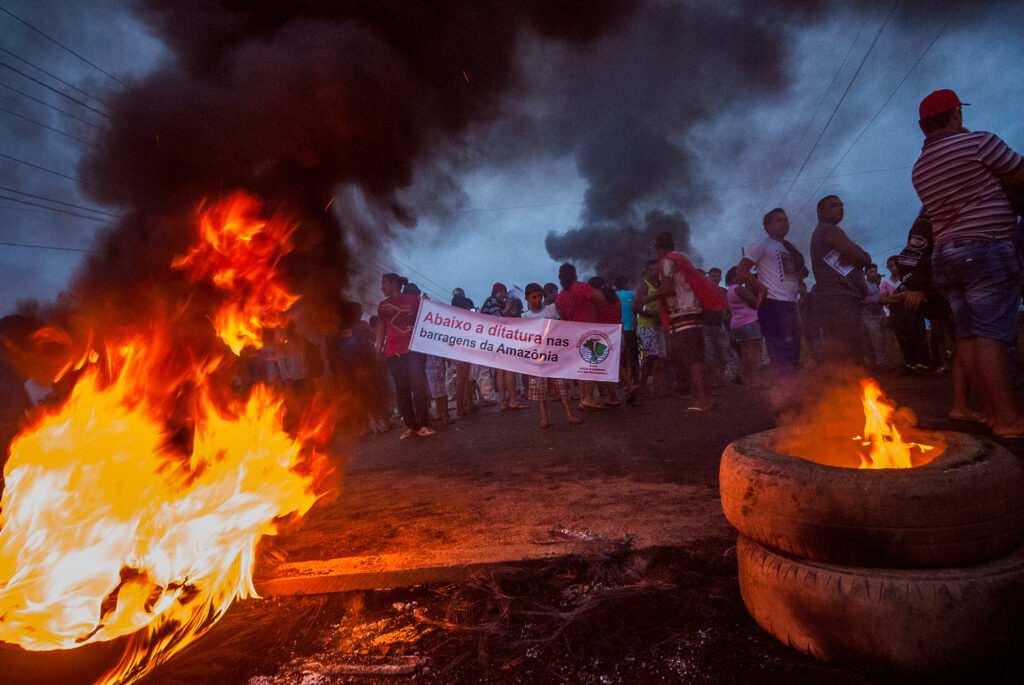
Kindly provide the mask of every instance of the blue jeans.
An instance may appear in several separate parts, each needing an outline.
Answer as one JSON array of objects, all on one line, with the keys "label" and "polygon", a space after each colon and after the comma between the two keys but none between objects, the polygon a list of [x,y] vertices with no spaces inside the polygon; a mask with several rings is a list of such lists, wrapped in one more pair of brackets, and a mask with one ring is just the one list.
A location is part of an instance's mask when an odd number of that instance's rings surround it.
[{"label": "blue jeans", "polygon": [[797,302],[787,302],[769,299],[765,299],[758,311],[758,318],[772,366],[779,371],[791,373],[796,371],[799,363],[801,346],[800,317]]},{"label": "blue jeans", "polygon": [[1017,333],[1018,307],[1021,300],[1022,275],[1020,262],[1014,242],[964,239],[936,246],[933,255],[933,269],[935,281],[950,303],[957,328],[957,338],[984,337],[1009,343],[1015,340]]}]

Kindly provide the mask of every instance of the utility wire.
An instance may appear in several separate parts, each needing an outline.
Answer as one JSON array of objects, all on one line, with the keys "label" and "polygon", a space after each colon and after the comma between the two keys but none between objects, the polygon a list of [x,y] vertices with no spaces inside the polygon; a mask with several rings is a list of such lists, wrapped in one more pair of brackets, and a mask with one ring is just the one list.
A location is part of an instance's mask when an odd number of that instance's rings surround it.
[{"label": "utility wire", "polygon": [[[787,170],[797,151],[802,145],[825,101],[825,97],[837,83],[841,74],[847,63],[870,18],[870,13],[867,13],[861,26],[851,42],[845,56],[833,76],[829,85],[818,100],[818,104],[815,111],[809,119],[796,145],[791,146],[789,154],[780,171]],[[770,190],[765,196],[759,213],[764,213],[771,196]]]},{"label": "utility wire", "polygon": [[20,17],[14,14],[0,4],[0,12],[6,14],[38,34],[47,40],[68,52],[122,86],[127,87],[127,84],[108,72],[86,58],[71,48],[50,36]]},{"label": "utility wire", "polygon": [[106,130],[101,126],[79,116],[61,109],[39,98],[33,96],[9,85],[0,82],[0,88],[4,88],[13,92],[25,98],[36,102],[61,114],[72,118],[102,131]]},{"label": "utility wire", "polygon": [[115,219],[121,219],[121,216],[107,211],[55,199],[43,196],[33,194],[0,185],[0,191],[16,194],[22,196],[66,206],[73,208],[91,212],[108,216]]},{"label": "utility wire", "polygon": [[0,110],[6,113],[37,125],[57,133],[73,139],[90,147],[95,147],[93,143],[41,122],[3,107],[0,107]]},{"label": "utility wire", "polygon": [[[85,217],[55,208],[42,209],[8,205],[9,204],[0,204],[0,211],[4,210],[9,211],[25,213],[51,215],[57,214],[58,215],[70,216],[100,223],[107,223],[106,220],[96,217]],[[0,198],[0,202],[2,202],[3,198]]]},{"label": "utility wire", "polygon": [[[783,185],[787,181],[779,180],[719,187],[679,191],[678,195],[695,195],[717,193],[738,190],[745,190],[767,188]],[[561,206],[579,206],[585,204],[585,200],[531,205],[521,205],[485,208],[472,208],[453,212],[453,214],[466,214],[488,212],[498,212]],[[848,172],[840,174],[832,174],[824,176],[817,176],[805,177],[813,180],[844,177],[849,176],[889,173],[895,171],[907,170],[912,167],[903,166]]]},{"label": "utility wire", "polygon": [[96,186],[85,181],[76,176],[73,176],[59,172],[22,159],[0,152],[0,158],[6,159],[53,175],[74,181],[87,187],[96,188]]},{"label": "utility wire", "polygon": [[893,98],[937,41],[950,25],[963,6],[963,0],[961,2],[936,34],[928,45],[861,131],[832,168],[829,175],[815,189],[797,213],[798,214],[803,211],[824,184],[824,183],[846,158],[862,137]]},{"label": "utility wire", "polygon": [[[391,272],[398,273],[401,271],[397,266],[393,265],[398,262],[390,264],[370,253],[367,253],[367,256],[376,264],[378,268],[383,269],[382,273]],[[416,284],[420,287],[421,291],[429,296],[433,299],[437,300],[439,299],[436,292],[431,292],[433,289],[428,290],[425,285]],[[393,255],[390,255],[391,259],[395,259]],[[423,278],[429,281],[424,275]],[[442,292],[445,289],[441,288]]]},{"label": "utility wire", "polygon": [[396,262],[404,267],[413,273],[417,274],[434,286],[438,288],[443,292],[450,292],[453,288],[446,288],[406,263],[403,262],[393,255],[391,253],[391,258]]},{"label": "utility wire", "polygon": [[0,242],[0,246],[15,247],[50,250],[75,252],[84,253],[92,253],[97,252],[97,250],[91,249],[64,247],[44,245],[9,242]]},{"label": "utility wire", "polygon": [[108,220],[97,217],[80,214],[58,208],[29,201],[14,197],[4,195],[0,195],[0,199],[9,201],[34,207],[43,208],[55,213],[59,213],[74,217],[109,223]]},{"label": "utility wire", "polygon": [[66,87],[71,89],[105,106],[108,104],[105,101],[52,73],[32,62],[0,46],[0,52],[34,69],[57,81]]},{"label": "utility wire", "polygon": [[809,161],[838,110],[844,101],[851,89],[868,58],[875,46],[881,34],[889,23],[896,4],[894,0],[890,7],[885,19],[876,33],[872,42],[862,58],[858,67],[822,129],[808,154],[783,197],[783,204]]},{"label": "utility wire", "polygon": [[0,62],[0,66],[9,70],[27,79],[44,87],[60,96],[84,107],[89,110],[106,118],[110,119],[108,114],[76,98],[66,94],[44,82],[29,75],[15,68],[4,62]]}]

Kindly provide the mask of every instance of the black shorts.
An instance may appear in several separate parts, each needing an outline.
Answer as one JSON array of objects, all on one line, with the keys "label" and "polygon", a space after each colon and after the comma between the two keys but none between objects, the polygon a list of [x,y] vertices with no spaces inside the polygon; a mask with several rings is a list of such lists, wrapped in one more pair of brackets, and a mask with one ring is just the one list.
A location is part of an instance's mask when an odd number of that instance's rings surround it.
[{"label": "black shorts", "polygon": [[674,363],[683,368],[687,368],[697,363],[704,363],[705,357],[705,349],[703,329],[701,325],[686,328],[673,332],[666,332],[666,339],[668,358]]}]

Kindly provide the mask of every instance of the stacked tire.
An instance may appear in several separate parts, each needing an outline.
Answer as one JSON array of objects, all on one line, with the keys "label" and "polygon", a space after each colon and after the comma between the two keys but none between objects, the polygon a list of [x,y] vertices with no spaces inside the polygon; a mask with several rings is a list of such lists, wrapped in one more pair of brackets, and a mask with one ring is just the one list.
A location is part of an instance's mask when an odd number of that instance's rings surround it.
[{"label": "stacked tire", "polygon": [[740,534],[737,545],[740,589],[745,606],[758,624],[779,640],[814,657],[834,664],[918,675],[941,675],[990,667],[1020,651],[1024,625],[1024,472],[1018,458],[987,439],[947,432],[934,437],[947,444],[945,451],[926,465],[911,469],[862,470],[827,466],[773,452],[780,429],[742,438],[725,449],[720,466],[720,496],[725,515]]}]

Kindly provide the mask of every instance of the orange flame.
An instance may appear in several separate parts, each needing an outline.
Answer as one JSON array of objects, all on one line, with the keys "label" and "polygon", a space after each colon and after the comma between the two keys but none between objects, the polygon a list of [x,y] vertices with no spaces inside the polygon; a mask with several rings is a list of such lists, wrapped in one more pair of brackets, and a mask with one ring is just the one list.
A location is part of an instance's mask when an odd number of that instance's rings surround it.
[{"label": "orange flame", "polygon": [[187,255],[173,260],[172,266],[183,269],[192,281],[211,280],[217,288],[232,294],[232,298],[214,317],[214,326],[218,334],[236,355],[247,345],[262,347],[261,329],[281,327],[286,320],[283,313],[300,298],[290,293],[277,267],[281,258],[291,250],[290,237],[297,226],[284,220],[268,221],[261,217],[261,204],[249,194],[237,192],[211,209],[200,213],[199,226],[201,240]]},{"label": "orange flame", "polygon": [[[218,353],[199,358],[183,354],[171,336],[173,322],[150,322],[151,336],[127,335],[90,359],[63,405],[40,414],[11,444],[0,511],[0,640],[31,650],[63,649],[131,634],[128,651],[101,682],[132,682],[203,634],[227,610],[234,598],[257,596],[251,580],[259,537],[275,533],[281,517],[305,514],[318,497],[313,490],[328,469],[326,458],[316,448],[332,431],[325,416],[306,416],[292,435],[283,428],[283,401],[273,389],[257,384],[247,397],[231,397],[219,380],[236,360]],[[214,317],[216,331],[234,349],[260,342],[260,327],[284,321],[283,312],[295,302],[274,267],[285,252],[292,225],[259,219],[257,200],[238,193],[200,215],[201,243],[174,263],[188,269],[192,279],[207,278],[226,293],[223,307]]]},{"label": "orange flame", "polygon": [[862,400],[865,417],[863,436],[856,436],[853,440],[860,440],[863,446],[870,447],[869,455],[861,455],[861,468],[875,469],[896,468],[911,468],[915,465],[912,459],[912,450],[917,449],[922,453],[932,450],[934,446],[920,444],[912,442],[904,442],[899,431],[892,422],[892,417],[895,411],[894,407],[886,401],[877,383],[872,379],[862,379],[861,384],[863,392]]}]

